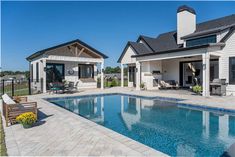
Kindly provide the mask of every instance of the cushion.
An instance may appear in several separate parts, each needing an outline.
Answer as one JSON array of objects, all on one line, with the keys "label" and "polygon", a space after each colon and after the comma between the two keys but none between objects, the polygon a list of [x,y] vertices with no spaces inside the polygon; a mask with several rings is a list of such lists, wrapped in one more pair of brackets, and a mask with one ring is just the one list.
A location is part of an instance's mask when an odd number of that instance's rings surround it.
[{"label": "cushion", "polygon": [[11,100],[13,99],[11,98],[6,94],[2,95],[2,97],[3,101],[7,104],[16,104],[15,101]]}]

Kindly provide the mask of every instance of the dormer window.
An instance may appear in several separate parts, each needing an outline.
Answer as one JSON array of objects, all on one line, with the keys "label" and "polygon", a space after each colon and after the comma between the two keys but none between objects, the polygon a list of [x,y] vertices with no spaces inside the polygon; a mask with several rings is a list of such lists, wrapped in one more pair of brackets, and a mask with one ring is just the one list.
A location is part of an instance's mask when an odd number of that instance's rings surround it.
[{"label": "dormer window", "polygon": [[186,47],[190,47],[195,46],[203,45],[211,43],[216,43],[216,35],[209,35],[211,36],[201,37],[199,38],[186,40]]}]

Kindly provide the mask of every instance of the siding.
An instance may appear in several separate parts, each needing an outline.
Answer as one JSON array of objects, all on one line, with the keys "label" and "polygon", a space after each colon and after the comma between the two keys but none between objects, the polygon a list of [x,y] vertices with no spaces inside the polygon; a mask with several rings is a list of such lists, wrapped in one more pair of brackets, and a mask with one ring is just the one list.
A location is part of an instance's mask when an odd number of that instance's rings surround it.
[{"label": "siding", "polygon": [[[219,62],[219,77],[222,78],[226,78],[228,83],[229,81],[229,57],[235,57],[235,32],[233,32],[230,36],[230,38],[226,41],[226,45],[221,52],[224,54],[220,57]],[[235,96],[235,85],[228,85],[226,91],[227,89],[227,95],[231,95]]]}]

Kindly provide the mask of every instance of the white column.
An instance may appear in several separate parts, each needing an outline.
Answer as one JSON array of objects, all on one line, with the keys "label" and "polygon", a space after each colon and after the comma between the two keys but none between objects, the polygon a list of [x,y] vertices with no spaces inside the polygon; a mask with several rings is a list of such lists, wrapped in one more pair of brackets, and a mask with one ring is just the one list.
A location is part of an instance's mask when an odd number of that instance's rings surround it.
[{"label": "white column", "polygon": [[102,61],[101,64],[101,89],[104,89],[104,71],[103,73],[104,69],[104,61]]},{"label": "white column", "polygon": [[102,122],[104,122],[104,97],[102,95],[101,100],[101,114]]},{"label": "white column", "polygon": [[209,137],[209,132],[210,120],[209,122],[210,118],[210,113],[207,111],[202,111],[202,116],[203,120],[202,118],[203,128],[203,134],[205,137]]},{"label": "white column", "polygon": [[124,87],[124,67],[122,63],[121,66],[121,87]]},{"label": "white column", "polygon": [[219,138],[223,139],[221,140],[229,138],[229,116],[227,115],[223,115],[225,116],[219,116],[219,131],[218,135],[219,133]]},{"label": "white column", "polygon": [[141,65],[139,61],[137,61],[136,64],[136,90],[140,90],[140,86],[141,80],[140,82],[141,69]]},{"label": "white column", "polygon": [[42,72],[43,71],[42,73],[43,77],[42,75],[43,81],[43,93],[46,93],[46,69],[45,71],[46,65],[46,59],[44,59],[42,60],[43,64],[42,62],[43,66]]},{"label": "white column", "polygon": [[203,65],[203,96],[207,97],[210,96],[210,88],[209,90],[210,86],[210,56],[208,52],[207,52],[202,55]]}]

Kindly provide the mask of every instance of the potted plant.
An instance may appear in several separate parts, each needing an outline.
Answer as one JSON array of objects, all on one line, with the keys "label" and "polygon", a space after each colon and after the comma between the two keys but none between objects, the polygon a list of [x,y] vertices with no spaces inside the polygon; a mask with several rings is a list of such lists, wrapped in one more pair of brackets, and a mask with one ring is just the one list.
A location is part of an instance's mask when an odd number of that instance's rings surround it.
[{"label": "potted plant", "polygon": [[199,95],[200,93],[201,95],[202,90],[202,86],[198,85],[196,85],[192,87],[193,92],[194,92]]},{"label": "potted plant", "polygon": [[140,89],[143,90],[145,89],[145,84],[143,83],[140,84]]},{"label": "potted plant", "polygon": [[20,115],[16,117],[16,121],[21,124],[22,124],[24,128],[28,128],[32,127],[32,125],[36,122],[37,118],[36,120],[36,115],[32,112],[25,112],[27,113],[20,114]]}]

